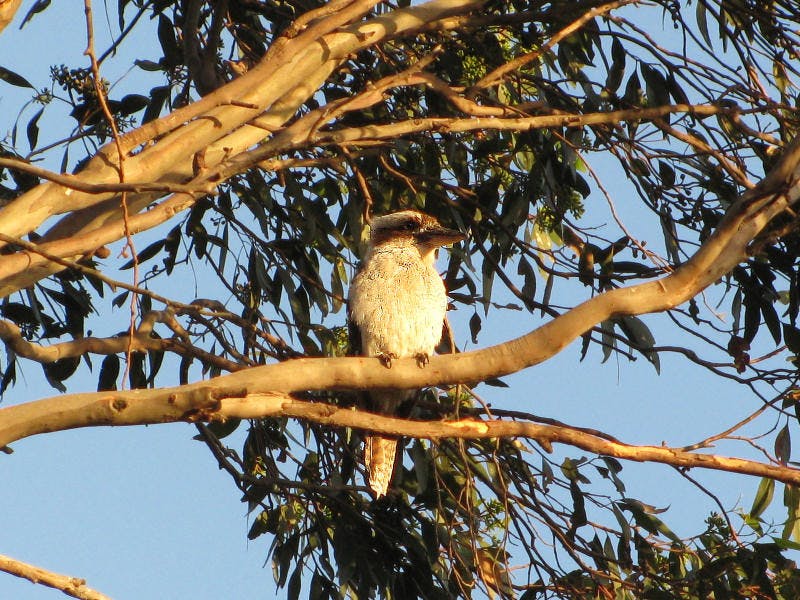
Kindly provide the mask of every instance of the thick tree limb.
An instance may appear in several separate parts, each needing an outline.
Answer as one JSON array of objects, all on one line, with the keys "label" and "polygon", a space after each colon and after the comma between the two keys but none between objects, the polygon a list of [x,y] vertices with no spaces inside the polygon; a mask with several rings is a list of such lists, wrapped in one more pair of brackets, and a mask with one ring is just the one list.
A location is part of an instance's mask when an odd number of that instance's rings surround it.
[{"label": "thick tree limb", "polygon": [[25,563],[7,556],[0,555],[0,571],[5,572],[30,581],[35,584],[41,584],[61,591],[67,595],[84,600],[110,600],[109,597],[87,586],[85,580],[75,577],[55,573],[33,565]]},{"label": "thick tree limb", "polygon": [[169,390],[113,392],[61,396],[4,409],[0,413],[0,446],[25,436],[86,425],[137,425],[179,421],[189,422],[272,417],[291,417],[331,426],[342,426],[375,431],[392,435],[436,440],[444,438],[487,438],[524,437],[533,439],[549,451],[553,443],[567,444],[593,453],[640,462],[657,462],[684,468],[703,468],[770,478],[788,483],[800,484],[800,469],[737,458],[692,452],[664,446],[635,446],[575,428],[526,422],[475,418],[452,421],[414,421],[395,418],[324,404],[294,399],[289,394],[271,393],[255,393],[237,396],[229,390],[225,392],[215,387],[212,381]]},{"label": "thick tree limb", "polygon": [[[216,184],[280,154],[312,143],[322,145],[356,145],[394,138],[422,131],[459,132],[486,130],[529,130],[562,126],[575,127],[615,123],[627,119],[650,119],[677,113],[707,116],[728,112],[724,109],[709,105],[668,105],[668,106],[574,115],[564,114],[509,118],[482,117],[461,119],[455,118],[416,119],[383,125],[313,133],[317,114],[325,114],[323,109],[307,115],[256,149],[243,152],[224,161],[216,167],[187,183],[174,187],[193,191],[176,193],[146,212],[130,216],[128,220],[131,231],[140,232],[157,226],[193,205],[198,194],[213,188]],[[102,205],[86,210],[87,215],[104,214],[105,223],[79,235],[81,228],[88,227],[87,223],[63,224],[65,234],[70,231],[72,236],[37,244],[43,254],[36,256],[20,253],[3,257],[0,261],[0,297],[6,296],[63,268],[46,258],[47,254],[69,259],[120,239],[124,233],[124,223],[117,201],[113,198]],[[63,176],[72,184],[99,196],[103,188],[140,186],[144,189],[167,189],[169,184],[118,183],[98,184],[82,183],[72,176]]]},{"label": "thick tree limb", "polygon": [[[85,337],[46,346],[31,342],[25,339],[17,325],[5,320],[0,320],[0,338],[17,356],[44,364],[67,358],[73,358],[89,354],[105,355],[152,351],[170,351],[183,356],[195,357],[209,364],[213,364],[226,371],[233,372],[242,369],[243,365],[199,349],[190,343],[189,335],[176,319],[173,310],[151,311],[144,314],[138,327],[130,334],[103,338],[97,337]],[[152,337],[153,327],[157,322],[165,325],[176,334],[174,338]]]}]

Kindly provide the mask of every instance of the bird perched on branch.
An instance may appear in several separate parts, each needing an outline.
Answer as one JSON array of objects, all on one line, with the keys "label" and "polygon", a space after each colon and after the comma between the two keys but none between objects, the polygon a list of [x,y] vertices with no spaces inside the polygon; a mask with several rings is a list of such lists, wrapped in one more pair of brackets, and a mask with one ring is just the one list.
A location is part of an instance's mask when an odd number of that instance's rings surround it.
[{"label": "bird perched on branch", "polygon": [[[443,227],[434,217],[412,210],[407,210],[373,218],[369,246],[362,268],[353,280],[348,296],[348,317],[351,330],[351,344],[360,346],[360,355],[377,357],[390,369],[392,359],[415,357],[422,368],[426,365],[430,356],[441,339],[447,306],[445,285],[434,265],[438,247],[458,242],[465,237],[461,232]],[[365,440],[364,459],[370,487],[378,498],[386,494],[394,472],[397,449],[397,438],[369,434]],[[415,390],[383,390],[370,393],[373,411],[383,414],[394,415],[400,405],[415,394]]]}]

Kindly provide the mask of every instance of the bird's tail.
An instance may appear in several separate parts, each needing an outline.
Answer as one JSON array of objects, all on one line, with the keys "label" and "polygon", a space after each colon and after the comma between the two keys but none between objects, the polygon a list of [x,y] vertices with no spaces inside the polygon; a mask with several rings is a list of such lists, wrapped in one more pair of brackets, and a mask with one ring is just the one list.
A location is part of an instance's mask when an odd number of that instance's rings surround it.
[{"label": "bird's tail", "polygon": [[386,495],[393,476],[396,459],[397,439],[371,435],[365,438],[364,461],[368,474],[368,485],[375,493],[377,498]]},{"label": "bird's tail", "polygon": [[[367,481],[369,486],[374,492],[377,498],[385,496],[392,481],[397,457],[397,446],[398,438],[390,436],[374,435],[370,434],[365,437],[364,461],[367,472]],[[394,390],[371,394],[372,408],[376,413],[386,415],[396,415],[401,404],[414,394],[404,390]]]}]

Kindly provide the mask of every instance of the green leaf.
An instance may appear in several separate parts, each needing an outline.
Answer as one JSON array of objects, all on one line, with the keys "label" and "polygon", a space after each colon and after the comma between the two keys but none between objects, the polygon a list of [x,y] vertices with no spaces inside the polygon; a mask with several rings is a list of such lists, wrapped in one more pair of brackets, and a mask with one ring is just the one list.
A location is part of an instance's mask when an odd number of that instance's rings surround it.
[{"label": "green leaf", "polygon": [[780,319],[771,300],[762,298],[760,303],[761,312],[768,329],[774,340],[776,345],[781,344],[782,334],[782,329]]},{"label": "green leaf", "polygon": [[160,115],[161,111],[169,97],[170,91],[170,86],[159,86],[151,89],[149,96],[149,104],[142,117],[142,122],[143,124],[155,119]]},{"label": "green leaf", "polygon": [[16,382],[16,360],[11,359],[0,381],[0,396],[2,396],[7,389],[9,385]]},{"label": "green leaf", "polygon": [[482,322],[480,317],[477,312],[472,315],[469,321],[469,326],[472,342],[474,344],[478,344],[478,340],[477,337],[480,331],[482,326]]},{"label": "green leaf", "polygon": [[287,600],[298,600],[300,594],[303,568],[302,567],[302,563],[297,565],[289,579],[287,587]]},{"label": "green leaf", "polygon": [[527,309],[531,312],[534,310],[535,304],[534,300],[536,291],[536,279],[535,272],[528,261],[524,257],[520,257],[518,261],[517,274],[524,276],[524,283],[521,291],[523,300]]},{"label": "green leaf", "polygon": [[707,16],[707,10],[704,2],[698,2],[696,9],[696,20],[701,34],[706,43],[710,47],[712,45],[708,29]]},{"label": "green leaf", "polygon": [[605,320],[600,325],[602,334],[601,338],[602,342],[602,349],[603,357],[602,362],[605,363],[610,357],[613,351],[616,347],[616,338],[613,334],[614,330],[614,323],[610,320]]},{"label": "green leaf", "polygon": [[163,70],[162,64],[148,60],[144,60],[136,59],[134,61],[134,65],[145,71],[153,72],[157,72]]},{"label": "green leaf", "polygon": [[605,84],[606,91],[614,93],[618,90],[622,82],[624,76],[626,60],[626,53],[621,43],[617,37],[614,37],[611,49],[612,61]]},{"label": "green leaf", "polygon": [[670,188],[674,186],[676,177],[675,172],[671,165],[665,161],[659,159],[658,163],[659,171],[659,178],[661,179],[662,185],[666,188]]},{"label": "green leaf", "polygon": [[790,459],[791,451],[791,440],[788,425],[787,423],[779,432],[776,437],[774,445],[775,454],[778,459],[783,465],[787,465]]},{"label": "green leaf", "polygon": [[781,548],[784,549],[800,551],[800,543],[791,540],[784,537],[784,538],[773,537],[773,542]]},{"label": "green leaf", "polygon": [[796,355],[800,355],[800,329],[790,324],[783,323],[782,325],[784,342],[789,350]]},{"label": "green leaf", "polygon": [[143,109],[149,105],[150,101],[149,97],[138,94],[128,94],[119,101],[118,108],[118,112],[123,115],[130,115]]},{"label": "green leaf", "polygon": [[631,346],[640,352],[654,367],[656,372],[660,374],[660,358],[657,352],[653,351],[655,339],[650,330],[641,319],[633,316],[624,316],[618,322],[620,327],[623,331],[628,339]]},{"label": "green leaf", "polygon": [[659,533],[664,535],[674,542],[681,543],[680,538],[662,521],[651,513],[656,512],[663,512],[646,505],[639,501],[627,497],[625,500],[618,503],[623,508],[630,511],[637,525],[654,534]]},{"label": "green leaf", "polygon": [[34,15],[39,13],[46,9],[51,3],[51,0],[37,0],[34,4],[30,9],[24,18],[20,26],[20,29],[28,22],[31,20]]},{"label": "green leaf", "polygon": [[429,487],[431,471],[430,468],[430,459],[423,445],[419,440],[415,440],[409,452],[414,464],[414,470],[416,478],[417,487],[416,494],[421,495],[425,493]]},{"label": "green leaf", "polygon": [[[645,81],[647,98],[649,106],[665,106],[670,104],[669,96],[669,92],[666,79],[660,71],[644,63],[640,63],[640,70]],[[666,114],[663,118],[667,118]]]},{"label": "green leaf", "polygon": [[774,494],[775,480],[766,477],[761,480],[749,514],[751,517],[756,518],[762,514],[771,503]]},{"label": "green leaf", "polygon": [[241,419],[234,418],[230,418],[224,421],[213,421],[206,426],[218,439],[222,439],[230,435],[238,428],[241,423]]},{"label": "green leaf", "polygon": [[[484,260],[482,266],[482,298],[481,300],[484,306],[485,314],[487,314],[491,303],[491,298],[495,272],[492,261]],[[495,263],[499,257],[499,252],[497,247],[494,247],[489,250],[489,254]]]},{"label": "green leaf", "polygon": [[38,122],[42,115],[44,110],[43,106],[29,121],[26,128],[26,133],[30,149],[34,150],[37,144],[39,131]]},{"label": "green leaf", "polygon": [[26,79],[20,75],[4,67],[0,66],[0,79],[11,85],[19,87],[26,87],[35,90],[34,86]]},{"label": "green leaf", "polygon": [[[165,244],[165,240],[159,240],[151,244],[141,251],[137,253],[136,263],[141,264],[152,258],[161,251]],[[119,268],[123,270],[131,269],[135,265],[134,259],[131,259]]]},{"label": "green leaf", "polygon": [[100,371],[98,377],[98,382],[97,391],[112,391],[117,389],[117,381],[120,371],[120,359],[118,355],[114,354],[105,357],[102,362]]},{"label": "green leaf", "polygon": [[790,484],[784,484],[784,505],[787,510],[787,519],[784,525],[782,536],[785,540],[794,540],[800,543],[800,488]]},{"label": "green leaf", "polygon": [[175,30],[173,25],[167,17],[160,13],[158,20],[157,34],[166,60],[169,65],[177,65],[181,63],[182,57],[181,51],[175,36]]},{"label": "green leaf", "polygon": [[253,540],[265,533],[274,532],[275,518],[275,512],[274,510],[270,512],[263,510],[255,519],[248,532],[247,537],[249,540]]},{"label": "green leaf", "polygon": [[35,325],[39,323],[36,311],[24,304],[17,302],[7,302],[0,306],[0,314],[9,319],[18,325]]},{"label": "green leaf", "polygon": [[163,242],[167,255],[164,259],[164,263],[167,275],[171,274],[174,267],[181,241],[181,225],[176,225],[167,235]]},{"label": "green leaf", "polygon": [[584,495],[581,491],[578,484],[577,479],[570,479],[570,492],[573,503],[573,509],[571,517],[571,529],[572,531],[588,523],[587,514],[585,508],[585,502]]},{"label": "green leaf", "polygon": [[624,103],[633,106],[641,106],[642,102],[643,91],[641,88],[640,80],[636,71],[634,71],[626,85],[625,92],[623,98]]}]

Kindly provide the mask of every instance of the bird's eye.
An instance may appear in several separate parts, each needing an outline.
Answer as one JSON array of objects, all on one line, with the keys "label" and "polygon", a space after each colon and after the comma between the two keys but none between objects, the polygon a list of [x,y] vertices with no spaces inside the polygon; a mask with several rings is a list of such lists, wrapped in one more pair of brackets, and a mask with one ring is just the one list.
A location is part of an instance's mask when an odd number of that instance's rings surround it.
[{"label": "bird's eye", "polygon": [[410,231],[414,231],[414,230],[418,229],[419,225],[417,222],[412,220],[407,222],[403,224],[403,228]]}]

